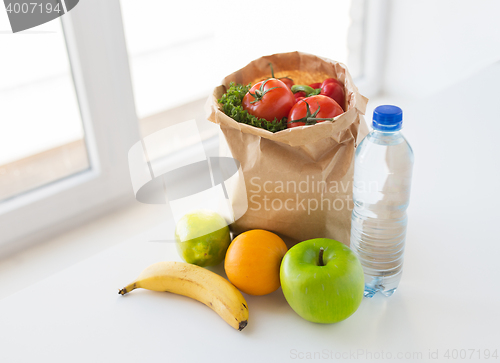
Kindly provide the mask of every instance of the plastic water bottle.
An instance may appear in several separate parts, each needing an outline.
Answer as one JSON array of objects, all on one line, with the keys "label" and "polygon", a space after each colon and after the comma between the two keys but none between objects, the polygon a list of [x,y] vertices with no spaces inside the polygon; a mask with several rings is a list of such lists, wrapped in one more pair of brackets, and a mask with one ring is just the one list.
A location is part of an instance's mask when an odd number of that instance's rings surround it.
[{"label": "plastic water bottle", "polygon": [[401,279],[407,222],[406,210],[409,202],[412,172],[414,158],[412,148],[400,132],[402,125],[402,110],[398,107],[390,105],[376,107],[373,116],[373,130],[360,144],[356,150],[353,193],[354,207],[352,214],[351,239],[351,248],[362,264],[365,276],[365,297],[372,297],[379,291],[386,296],[391,296],[396,290]]}]

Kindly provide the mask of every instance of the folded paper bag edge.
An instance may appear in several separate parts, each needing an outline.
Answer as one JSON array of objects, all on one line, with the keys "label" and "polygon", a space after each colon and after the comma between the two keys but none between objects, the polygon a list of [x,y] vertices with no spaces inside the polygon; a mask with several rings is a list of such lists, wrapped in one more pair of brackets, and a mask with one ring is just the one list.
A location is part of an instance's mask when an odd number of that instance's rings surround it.
[{"label": "folded paper bag edge", "polygon": [[[353,109],[364,115],[368,99],[360,94],[344,64],[306,53],[298,52],[291,52],[265,56],[251,62],[246,66],[224,78],[221,85],[215,87],[206,104],[206,109],[208,116],[208,120],[219,125],[223,124],[229,127],[237,129],[244,133],[248,133],[271,140],[287,144],[291,146],[300,146],[315,142],[328,137],[337,138],[333,135],[350,127],[352,123],[360,122]],[[285,129],[275,133],[249,125],[237,122],[230,117],[224,114],[218,100],[225,92],[229,83],[239,80],[244,84],[242,77],[253,78],[264,76],[248,76],[252,74],[265,72],[269,62],[274,62],[277,58],[281,62],[288,57],[294,58],[293,64],[297,62],[307,64],[304,60],[312,60],[321,65],[328,64],[332,69],[331,76],[343,76],[346,92],[349,97],[349,106],[348,110],[336,118],[334,122],[325,122],[314,125],[297,127],[290,129]]]}]

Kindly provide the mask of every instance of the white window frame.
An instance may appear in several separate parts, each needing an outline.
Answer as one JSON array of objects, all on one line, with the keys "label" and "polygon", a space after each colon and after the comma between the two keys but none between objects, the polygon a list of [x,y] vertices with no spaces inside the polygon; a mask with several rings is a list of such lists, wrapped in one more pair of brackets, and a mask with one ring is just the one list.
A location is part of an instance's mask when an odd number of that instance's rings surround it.
[{"label": "white window frame", "polygon": [[[48,238],[135,200],[131,184],[128,166],[128,152],[130,147],[140,139],[139,124],[137,119],[119,0],[86,0],[80,2],[73,10],[62,17],[63,26],[75,85],[78,97],[91,169],[54,182],[0,203],[0,256],[19,250],[28,245]],[[358,87],[365,96],[372,97],[379,92],[382,81],[384,56],[385,52],[387,0],[365,0],[365,25],[363,45],[364,59],[362,77],[356,80]]]},{"label": "white window frame", "polygon": [[80,2],[73,10],[62,17],[63,26],[76,90],[78,97],[89,159],[90,169],[25,193],[0,204],[0,255],[16,251],[31,243],[54,235],[134,199],[128,168],[128,150],[140,138],[138,121],[136,115],[119,1],[115,0],[86,0]]}]

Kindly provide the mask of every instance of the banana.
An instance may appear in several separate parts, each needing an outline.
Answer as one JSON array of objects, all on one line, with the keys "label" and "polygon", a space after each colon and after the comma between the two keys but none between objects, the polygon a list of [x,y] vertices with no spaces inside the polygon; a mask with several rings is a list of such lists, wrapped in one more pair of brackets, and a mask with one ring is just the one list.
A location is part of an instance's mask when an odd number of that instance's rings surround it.
[{"label": "banana", "polygon": [[209,307],[219,315],[230,325],[234,328],[241,331],[247,325],[249,312],[246,301],[238,289],[227,280],[220,276],[204,268],[191,264],[180,262],[158,262],[146,268],[139,276],[136,280],[119,291],[119,294],[123,295],[137,288],[142,288],[155,291],[165,291],[189,297],[201,302]]}]

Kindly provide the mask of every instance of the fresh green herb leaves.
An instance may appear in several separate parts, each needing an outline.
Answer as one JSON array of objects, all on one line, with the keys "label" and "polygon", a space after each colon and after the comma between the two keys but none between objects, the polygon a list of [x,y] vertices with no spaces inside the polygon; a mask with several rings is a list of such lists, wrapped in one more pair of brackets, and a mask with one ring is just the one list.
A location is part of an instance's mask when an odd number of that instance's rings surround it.
[{"label": "fresh green herb leaves", "polygon": [[238,84],[231,82],[228,91],[217,101],[222,105],[222,109],[224,113],[233,119],[238,122],[265,129],[271,132],[276,132],[285,129],[287,124],[287,118],[278,121],[277,119],[271,122],[261,118],[259,118],[248,113],[242,106],[242,100],[251,87],[251,84],[246,85]]}]

